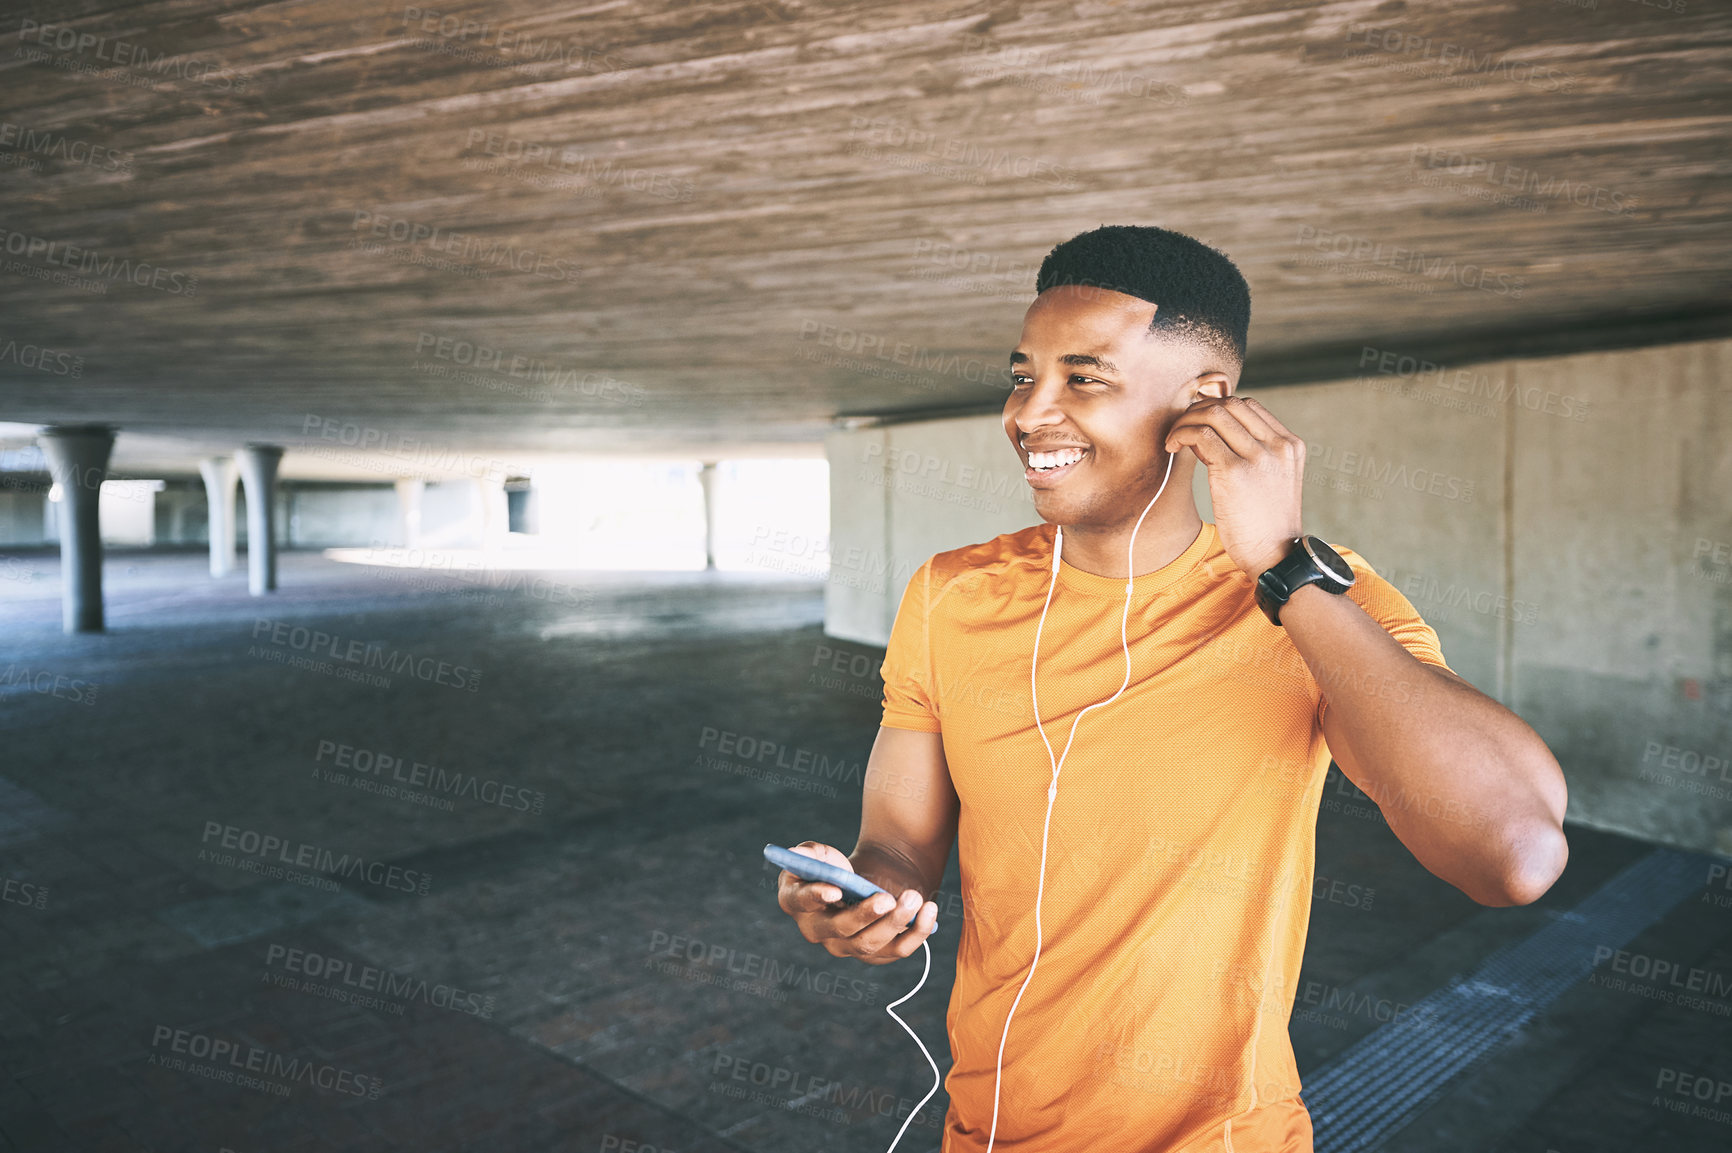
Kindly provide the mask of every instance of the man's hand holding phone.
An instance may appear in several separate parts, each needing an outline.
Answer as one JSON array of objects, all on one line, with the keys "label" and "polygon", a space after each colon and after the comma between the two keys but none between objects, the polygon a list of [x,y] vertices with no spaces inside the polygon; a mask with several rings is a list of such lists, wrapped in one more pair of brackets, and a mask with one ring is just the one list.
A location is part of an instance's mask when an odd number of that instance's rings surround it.
[{"label": "man's hand holding phone", "polygon": [[[887,964],[910,955],[936,929],[937,903],[924,900],[918,889],[904,889],[898,898],[885,891],[856,901],[835,883],[820,879],[804,879],[785,867],[779,876],[778,905],[795,920],[803,936],[836,957],[852,957],[869,964]],[[849,858],[832,846],[806,840],[793,848],[797,852],[854,875]]]}]

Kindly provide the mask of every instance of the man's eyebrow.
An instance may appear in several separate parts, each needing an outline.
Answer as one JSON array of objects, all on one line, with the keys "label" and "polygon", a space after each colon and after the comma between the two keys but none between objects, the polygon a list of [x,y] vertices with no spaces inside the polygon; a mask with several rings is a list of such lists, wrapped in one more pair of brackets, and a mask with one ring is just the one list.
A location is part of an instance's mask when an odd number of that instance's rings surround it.
[{"label": "man's eyebrow", "polygon": [[[1059,363],[1074,367],[1093,367],[1110,374],[1118,374],[1120,370],[1111,362],[1103,358],[1089,354],[1064,354],[1057,358]],[[1010,353],[1009,364],[1013,366],[1029,362],[1031,358],[1025,353],[1019,350]]]}]

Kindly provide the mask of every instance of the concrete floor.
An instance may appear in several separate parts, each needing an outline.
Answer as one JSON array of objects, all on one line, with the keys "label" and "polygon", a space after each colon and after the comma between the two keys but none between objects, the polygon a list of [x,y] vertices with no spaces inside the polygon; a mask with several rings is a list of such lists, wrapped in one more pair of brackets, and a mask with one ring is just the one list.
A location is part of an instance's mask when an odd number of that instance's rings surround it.
[{"label": "concrete floor", "polygon": [[[516,590],[335,564],[315,554],[286,554],[277,596],[249,599],[242,575],[211,582],[200,554],[110,554],[108,635],[62,637],[53,553],[0,552],[0,883],[0,1134],[18,1150],[631,1150],[881,1151],[931,1082],[924,1060],[882,1009],[920,976],[918,958],[882,969],[845,964],[806,944],[776,909],[760,845],[812,838],[852,846],[859,789],[720,754],[722,732],[862,763],[877,719],[876,651],[824,639],[819,585],[711,574],[539,574]],[[1474,1068],[1383,1148],[1527,1153],[1732,1148],[1732,1095],[1717,1116],[1688,1114],[1702,1085],[1732,1089],[1732,1002],[1666,1002],[1664,983],[1612,977],[1610,960]],[[1319,874],[1376,891],[1373,902],[1316,901],[1304,976],[1366,1008],[1314,1013],[1291,1027],[1302,1073],[1318,1070],[1379,1025],[1376,1000],[1412,1003],[1568,912],[1651,846],[1573,827],[1571,867],[1549,896],[1525,910],[1483,910],[1422,871],[1365,804],[1332,783],[1318,831]],[[1702,889],[1624,947],[1627,952],[1732,983],[1732,890]],[[343,876],[335,890],[249,872],[246,833],[414,872]],[[955,940],[940,929],[929,984],[899,1010],[940,1056]],[[385,795],[378,754],[494,783],[492,787]],[[367,646],[423,668],[371,684],[337,675]],[[942,1094],[912,1124],[902,1150],[936,1149]],[[294,667],[299,655],[297,626],[326,633],[326,667]],[[840,1105],[809,1095],[815,1079],[840,1083]],[[780,986],[759,975],[769,960],[791,968]]]}]

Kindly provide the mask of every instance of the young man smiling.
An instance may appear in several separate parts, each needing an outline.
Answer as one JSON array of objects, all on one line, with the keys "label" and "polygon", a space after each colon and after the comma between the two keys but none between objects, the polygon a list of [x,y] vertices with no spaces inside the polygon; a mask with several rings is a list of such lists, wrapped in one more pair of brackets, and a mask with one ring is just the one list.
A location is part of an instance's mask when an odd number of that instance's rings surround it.
[{"label": "young man smiling", "polygon": [[[1486,906],[1533,902],[1564,869],[1565,783],[1556,761],[1531,727],[1447,669],[1435,635],[1404,597],[1353,553],[1306,536],[1300,512],[1305,445],[1259,402],[1235,395],[1249,320],[1249,288],[1228,258],[1188,237],[1153,227],[1104,227],[1057,246],[1043,263],[1015,352],[1003,419],[1043,524],[931,557],[910,579],[886,650],[884,717],[867,766],[860,837],[852,855],[809,840],[798,848],[866,876],[889,892],[850,906],[835,886],[781,875],[778,899],[805,937],[835,955],[883,965],[911,954],[936,928],[934,893],[957,842],[965,917],[947,1023],[953,1056],[943,1151],[1310,1151],[1311,1129],[1287,1033],[1312,899],[1315,821],[1329,760],[1379,804],[1392,830],[1426,868]],[[1197,461],[1205,466],[1216,522],[1200,520],[1190,485]],[[1021,693],[1027,709],[988,708]]]}]

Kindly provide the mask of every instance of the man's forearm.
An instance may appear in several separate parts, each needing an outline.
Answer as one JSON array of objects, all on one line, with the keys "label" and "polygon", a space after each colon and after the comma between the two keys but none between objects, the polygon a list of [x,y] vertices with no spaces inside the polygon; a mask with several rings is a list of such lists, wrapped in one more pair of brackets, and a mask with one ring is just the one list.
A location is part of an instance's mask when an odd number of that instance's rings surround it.
[{"label": "man's forearm", "polygon": [[894,895],[899,895],[907,889],[916,889],[924,900],[932,898],[942,881],[942,861],[934,868],[931,863],[918,860],[918,855],[881,843],[862,839],[848,857],[855,871]]},{"label": "man's forearm", "polygon": [[1511,711],[1443,671],[1419,661],[1349,599],[1309,585],[1296,593],[1282,612],[1282,622],[1322,688],[1328,704],[1331,751],[1356,784],[1375,800],[1398,836],[1427,868],[1485,904],[1523,903],[1538,898],[1561,871],[1567,852],[1561,829],[1567,794],[1556,760],[1536,733]]}]

